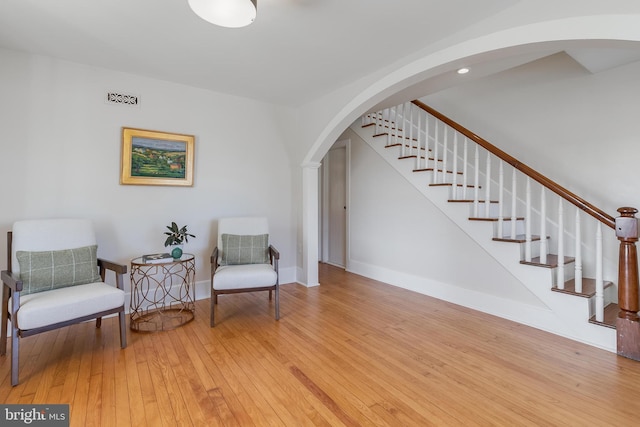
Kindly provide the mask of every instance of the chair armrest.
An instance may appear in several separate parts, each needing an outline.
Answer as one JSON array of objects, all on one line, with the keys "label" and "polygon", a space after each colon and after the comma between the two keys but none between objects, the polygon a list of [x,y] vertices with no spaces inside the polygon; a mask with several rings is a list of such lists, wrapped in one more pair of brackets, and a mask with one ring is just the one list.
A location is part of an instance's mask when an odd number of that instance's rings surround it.
[{"label": "chair armrest", "polygon": [[4,285],[9,287],[12,291],[17,292],[22,291],[23,283],[21,279],[17,276],[7,270],[1,271],[1,278]]},{"label": "chair armrest", "polygon": [[98,259],[98,265],[102,270],[102,268],[113,271],[117,274],[126,274],[127,272],[127,266],[123,264],[119,264],[114,262],[99,258]]},{"label": "chair armrest", "polygon": [[216,246],[213,251],[210,260],[212,271],[212,273],[217,269],[218,265],[218,261],[219,251],[217,246]]},{"label": "chair armrest", "polygon": [[102,281],[105,281],[105,276],[106,270],[110,270],[115,272],[116,283],[116,287],[124,291],[124,287],[123,276],[127,271],[127,267],[128,266],[99,258],[98,259],[98,264]]},{"label": "chair armrest", "polygon": [[279,259],[280,255],[276,248],[272,245],[270,245],[269,248],[269,252],[270,256],[276,259]]}]

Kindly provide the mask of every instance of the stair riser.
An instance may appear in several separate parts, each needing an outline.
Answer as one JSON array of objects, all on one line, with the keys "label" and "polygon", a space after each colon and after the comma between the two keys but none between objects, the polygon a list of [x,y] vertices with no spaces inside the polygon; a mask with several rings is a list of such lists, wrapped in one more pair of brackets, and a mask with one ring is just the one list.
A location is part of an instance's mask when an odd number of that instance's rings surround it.
[{"label": "stair riser", "polygon": [[[574,263],[564,264],[564,278],[561,283],[564,283],[575,278],[575,265]],[[554,268],[553,270],[552,268],[553,274],[552,278],[553,282],[553,286],[558,288],[558,272],[557,274],[558,269]]]},{"label": "stair riser", "polygon": [[[614,285],[604,289],[604,300],[603,304],[605,306],[611,303],[617,303],[618,299],[617,289]],[[589,298],[589,303],[590,317],[595,315],[596,311],[596,305],[597,301],[595,296]]]},{"label": "stair riser", "polygon": [[[494,229],[494,236],[499,237],[501,236],[504,237],[510,236],[511,234],[512,221],[508,220],[502,222],[502,231],[499,227],[499,222],[495,222]],[[526,229],[525,228],[525,224],[524,220],[516,220],[516,235],[520,235],[525,234]]]}]

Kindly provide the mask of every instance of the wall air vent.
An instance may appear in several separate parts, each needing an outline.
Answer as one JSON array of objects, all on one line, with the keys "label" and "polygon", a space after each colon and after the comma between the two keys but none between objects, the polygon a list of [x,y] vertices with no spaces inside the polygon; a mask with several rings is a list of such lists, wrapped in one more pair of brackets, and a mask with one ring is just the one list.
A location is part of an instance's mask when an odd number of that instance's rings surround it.
[{"label": "wall air vent", "polygon": [[116,104],[134,106],[139,106],[140,101],[139,96],[130,94],[125,94],[114,92],[107,92],[105,102],[109,104]]}]

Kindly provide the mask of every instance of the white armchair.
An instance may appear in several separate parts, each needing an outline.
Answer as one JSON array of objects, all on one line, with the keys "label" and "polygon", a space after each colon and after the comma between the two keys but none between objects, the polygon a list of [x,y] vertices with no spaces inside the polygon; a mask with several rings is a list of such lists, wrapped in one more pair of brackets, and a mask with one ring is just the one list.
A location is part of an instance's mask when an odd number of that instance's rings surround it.
[{"label": "white armchair", "polygon": [[[123,277],[127,270],[126,266],[97,258],[97,245],[91,221],[79,219],[23,220],[13,224],[13,230],[8,232],[8,269],[0,273],[3,281],[0,355],[6,354],[8,320],[11,320],[11,364],[12,386],[18,384],[19,363],[19,338],[25,337],[96,318],[96,327],[101,327],[101,316],[118,313],[121,347],[126,348],[126,332],[124,312],[125,295]],[[115,271],[117,287],[104,283],[106,269]]]},{"label": "white armchair", "polygon": [[267,219],[262,217],[241,217],[239,218],[223,218],[218,221],[218,239],[217,244],[211,256],[211,304],[210,327],[214,326],[215,305],[218,301],[218,295],[244,292],[269,291],[269,300],[272,300],[272,292],[275,292],[275,319],[279,320],[279,278],[278,269],[279,253],[273,246],[268,244],[268,235],[269,231]]}]

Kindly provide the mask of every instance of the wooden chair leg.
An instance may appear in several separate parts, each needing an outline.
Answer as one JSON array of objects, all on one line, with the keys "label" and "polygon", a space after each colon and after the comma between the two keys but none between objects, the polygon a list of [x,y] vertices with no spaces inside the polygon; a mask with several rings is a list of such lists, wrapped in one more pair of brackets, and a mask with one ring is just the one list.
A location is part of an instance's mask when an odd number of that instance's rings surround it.
[{"label": "wooden chair leg", "polygon": [[101,322],[102,318],[101,317],[97,317],[99,318],[96,318],[96,328],[101,328]]},{"label": "wooden chair leg", "polygon": [[123,349],[127,347],[126,330],[126,325],[124,309],[118,313],[119,318],[120,338],[121,344],[121,348]]},{"label": "wooden chair leg", "polygon": [[267,291],[269,292],[269,299],[271,302],[272,298],[272,290]]},{"label": "wooden chair leg", "polygon": [[279,285],[276,285],[275,292],[275,316],[276,320],[279,320],[280,316],[279,309]]},{"label": "wooden chair leg", "polygon": [[17,324],[17,314],[19,309],[20,299],[20,292],[15,292],[12,297],[10,314],[11,312],[11,374],[12,386],[18,385],[19,380],[19,330]]},{"label": "wooden chair leg", "polygon": [[210,303],[210,327],[214,327],[215,322],[214,315],[215,305],[217,302],[217,295],[213,289],[211,289],[211,294],[212,292]]},{"label": "wooden chair leg", "polygon": [[12,386],[16,386],[19,381],[19,343],[18,328],[14,326],[14,322],[12,320],[11,335],[11,380]]},{"label": "wooden chair leg", "polygon": [[0,306],[1,313],[0,332],[0,355],[5,355],[6,353],[7,340],[8,310],[9,288],[3,285],[2,300]]}]

